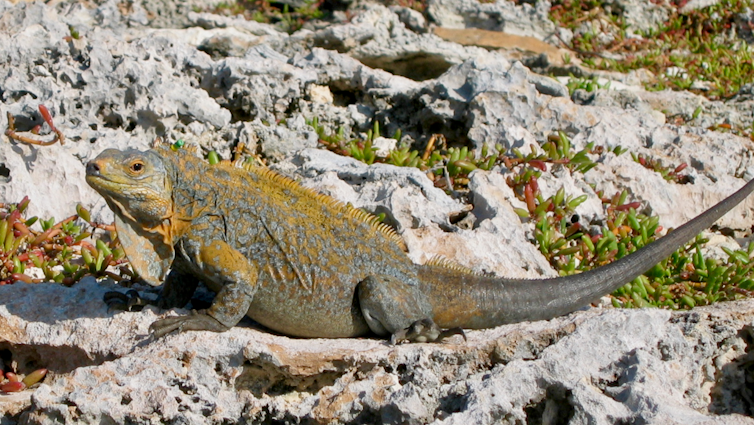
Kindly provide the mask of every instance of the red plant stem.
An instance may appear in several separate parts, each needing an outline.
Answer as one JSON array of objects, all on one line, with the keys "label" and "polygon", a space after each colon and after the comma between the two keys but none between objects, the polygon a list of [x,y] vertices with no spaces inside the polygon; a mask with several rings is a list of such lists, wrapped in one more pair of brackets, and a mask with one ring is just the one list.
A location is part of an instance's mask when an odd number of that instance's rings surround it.
[{"label": "red plant stem", "polygon": [[626,211],[632,208],[634,209],[638,209],[641,205],[641,203],[639,202],[630,202],[632,203],[625,204],[618,206],[615,207],[616,210],[621,211]]},{"label": "red plant stem", "polygon": [[43,117],[48,123],[55,134],[55,137],[51,140],[46,142],[38,140],[16,133],[15,128],[15,120],[13,116],[10,112],[7,113],[8,127],[5,132],[8,137],[12,139],[26,144],[42,146],[48,146],[58,142],[62,145],[64,142],[65,138],[64,134],[53,125],[50,113],[44,105],[40,105],[40,112],[42,113]]}]

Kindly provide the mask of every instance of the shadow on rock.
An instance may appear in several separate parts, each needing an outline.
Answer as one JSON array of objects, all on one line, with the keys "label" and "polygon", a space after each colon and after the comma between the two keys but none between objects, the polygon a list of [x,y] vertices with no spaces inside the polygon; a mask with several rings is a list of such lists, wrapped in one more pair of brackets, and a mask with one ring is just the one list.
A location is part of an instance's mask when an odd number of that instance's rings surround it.
[{"label": "shadow on rock", "polygon": [[83,318],[101,318],[111,316],[106,305],[103,301],[104,292],[120,289],[112,280],[108,279],[98,282],[92,277],[85,277],[79,282],[70,287],[55,282],[32,284],[19,283],[0,286],[0,320],[14,316],[24,321],[31,322],[41,322],[47,324],[54,324],[61,321]]},{"label": "shadow on rock", "polygon": [[[24,374],[43,367],[57,374],[67,373],[79,367],[95,365],[114,358],[107,350],[95,350],[78,347],[70,337],[78,332],[73,322],[82,318],[103,318],[111,315],[102,299],[104,292],[117,288],[112,281],[97,282],[94,278],[88,277],[69,288],[57,283],[26,284],[22,283],[0,286],[0,359],[7,366],[13,365],[15,371]],[[61,330],[60,325],[71,321],[71,326],[67,327],[63,324],[63,329],[69,328],[70,335]]]},{"label": "shadow on rock", "polygon": [[737,333],[746,343],[745,353],[737,357],[721,368],[716,377],[716,384],[711,393],[712,399],[710,406],[710,411],[717,414],[739,414],[754,417],[754,326],[746,325]]}]

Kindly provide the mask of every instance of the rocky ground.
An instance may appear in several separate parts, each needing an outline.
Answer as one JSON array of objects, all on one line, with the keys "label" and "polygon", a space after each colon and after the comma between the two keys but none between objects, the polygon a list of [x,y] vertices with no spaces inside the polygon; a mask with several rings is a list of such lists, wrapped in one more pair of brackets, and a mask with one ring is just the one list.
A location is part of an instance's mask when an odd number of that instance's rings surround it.
[{"label": "rocky ground", "polygon": [[[641,74],[598,73],[612,80],[611,90],[569,92],[563,81],[541,75],[566,66],[553,34],[567,41],[571,35],[548,20],[549,3],[484,3],[444,0],[430,1],[425,15],[406,8],[356,3],[327,25],[311,24],[290,35],[266,24],[202,12],[209,2],[0,2],[0,129],[8,127],[7,113],[14,115],[18,132],[44,123],[37,105],[46,104],[67,141],[42,148],[3,139],[0,143],[0,201],[15,202],[29,195],[32,215],[66,217],[81,202],[99,222],[113,220],[103,200],[84,183],[84,164],[106,148],[147,148],[156,136],[171,142],[181,139],[227,158],[237,142],[274,163],[274,168],[338,199],[386,216],[408,243],[411,258],[419,263],[439,254],[471,268],[511,277],[555,276],[556,272],[531,242],[532,223],[522,223],[512,208],[521,207],[500,169],[472,174],[468,194],[476,221],[468,230],[450,224],[449,217],[468,210],[461,200],[448,196],[417,169],[365,164],[321,149],[315,129],[306,123],[314,117],[329,132],[366,133],[377,120],[386,136],[401,130],[404,143],[424,144],[435,133],[478,150],[487,143],[527,151],[556,131],[564,131],[578,150],[592,142],[607,149],[585,175],[561,170],[539,181],[544,194],[564,187],[570,196],[589,195],[576,212],[585,220],[598,223],[604,213],[593,188],[610,194],[625,188],[668,228],[687,221],[754,177],[751,140],[705,129],[722,122],[746,128],[754,118],[751,85],[728,101],[712,101],[687,92],[646,92],[639,86]],[[248,322],[224,334],[189,333],[149,342],[146,330],[159,312],[109,313],[100,300],[113,283],[86,279],[70,288],[54,284],[0,286],[0,359],[15,361],[25,373],[43,366],[51,373],[38,388],[0,396],[1,423],[363,423],[752,423],[751,332],[754,302],[726,303],[689,311],[591,309],[553,320],[469,332],[469,342],[393,347],[378,339],[303,340],[274,335]],[[691,184],[675,184],[611,149],[618,147],[671,164],[686,163]],[[718,222],[726,235],[745,236],[752,226],[753,198]],[[626,2],[622,5],[635,26],[647,25],[663,13],[653,2]],[[696,116],[693,127],[670,124],[668,116]],[[721,244],[738,246],[742,239],[722,238]]]}]

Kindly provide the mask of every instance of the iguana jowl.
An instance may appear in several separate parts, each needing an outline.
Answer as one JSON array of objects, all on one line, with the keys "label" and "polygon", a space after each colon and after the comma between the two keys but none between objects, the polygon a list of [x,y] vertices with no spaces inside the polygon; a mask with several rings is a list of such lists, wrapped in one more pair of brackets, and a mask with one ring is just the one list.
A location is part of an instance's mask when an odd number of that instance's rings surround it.
[{"label": "iguana jowl", "polygon": [[241,169],[222,164],[212,166],[187,152],[160,148],[147,151],[107,149],[86,166],[87,182],[104,197],[116,217],[115,223],[120,240],[133,267],[150,285],[164,284],[158,305],[165,308],[182,307],[190,300],[200,280],[218,295],[206,312],[156,321],[151,328],[157,337],[173,331],[198,330],[224,331],[238,323],[246,315],[272,330],[300,337],[353,337],[373,332],[400,340],[427,341],[447,336],[439,328],[485,328],[522,321],[548,319],[572,312],[634,279],[713,223],[754,190],[754,181],[691,221],[632,254],[603,267],[572,276],[547,279],[509,279],[480,275],[442,261],[417,266],[405,256],[403,243],[393,231],[360,212],[265,169]]}]

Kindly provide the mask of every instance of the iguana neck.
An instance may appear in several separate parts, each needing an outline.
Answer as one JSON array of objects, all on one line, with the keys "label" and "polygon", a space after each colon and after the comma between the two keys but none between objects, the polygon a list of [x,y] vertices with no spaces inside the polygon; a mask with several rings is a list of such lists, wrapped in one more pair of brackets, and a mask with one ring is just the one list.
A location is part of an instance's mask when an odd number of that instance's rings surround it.
[{"label": "iguana neck", "polygon": [[194,158],[186,158],[192,153],[179,151],[180,152],[164,151],[163,155],[165,161],[167,176],[171,189],[171,213],[168,219],[172,243],[184,236],[191,226],[192,221],[203,214],[215,204],[214,194],[204,193],[201,197],[195,189],[201,185],[192,180],[183,179],[179,176],[192,175],[204,175],[193,169],[187,172],[187,168],[194,168],[199,161]]}]

